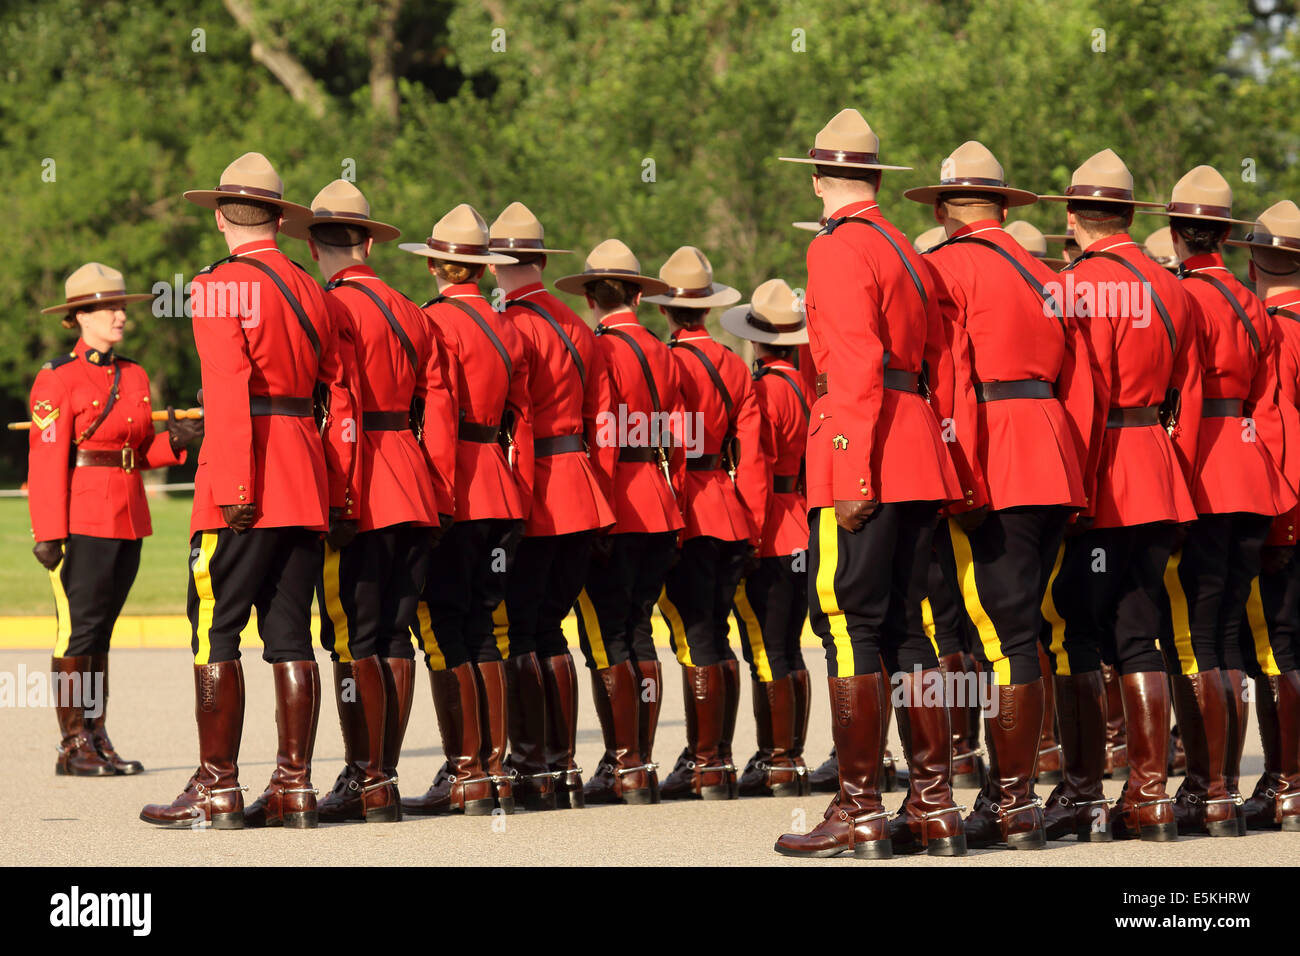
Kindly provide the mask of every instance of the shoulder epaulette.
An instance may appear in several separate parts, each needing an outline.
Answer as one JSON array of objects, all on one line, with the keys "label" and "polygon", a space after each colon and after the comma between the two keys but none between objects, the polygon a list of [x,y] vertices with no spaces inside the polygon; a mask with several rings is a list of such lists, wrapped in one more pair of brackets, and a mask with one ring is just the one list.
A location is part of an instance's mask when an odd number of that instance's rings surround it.
[{"label": "shoulder epaulette", "polygon": [[445,297],[441,295],[436,296],[419,306],[419,308],[424,309],[443,300]]},{"label": "shoulder epaulette", "polygon": [[65,354],[56,357],[43,364],[41,370],[52,370],[75,360],[75,354]]},{"label": "shoulder epaulette", "polygon": [[922,255],[928,255],[954,242],[957,237],[949,237],[944,240],[927,249],[920,253]]},{"label": "shoulder epaulette", "polygon": [[123,356],[115,353],[114,356],[115,361],[120,363],[139,364],[137,361],[129,357]]},{"label": "shoulder epaulette", "polygon": [[207,266],[199,271],[196,275],[204,275],[212,272],[219,266],[234,260],[237,257],[233,254],[216,261]]}]

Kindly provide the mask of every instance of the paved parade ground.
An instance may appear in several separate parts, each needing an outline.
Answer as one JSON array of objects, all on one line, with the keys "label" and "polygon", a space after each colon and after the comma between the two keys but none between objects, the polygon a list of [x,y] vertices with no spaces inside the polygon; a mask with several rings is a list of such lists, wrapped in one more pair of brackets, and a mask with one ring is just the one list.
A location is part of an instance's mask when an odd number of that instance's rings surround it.
[{"label": "paved parade ground", "polygon": [[[771,844],[785,829],[814,826],[826,806],[828,795],[526,813],[505,817],[409,817],[400,824],[335,824],[312,831],[167,831],[144,824],[136,818],[144,803],[171,800],[183,787],[197,761],[191,657],[184,649],[122,649],[113,654],[109,728],[119,751],[146,764],[145,775],[101,779],[56,777],[53,772],[57,734],[52,709],[0,707],[7,771],[0,780],[0,865],[461,865],[777,865],[863,867],[962,866],[1274,866],[1300,863],[1300,833],[1253,833],[1242,839],[1185,838],[1174,844],[1122,843],[1082,846],[1060,841],[1039,852],[974,851],[964,860],[911,857],[886,862],[789,860],[774,853]],[[248,700],[240,765],[250,802],[262,790],[273,766],[275,747],[271,671],[253,651],[244,657]],[[400,770],[403,793],[422,793],[443,761],[427,681],[421,674]],[[683,745],[682,693],[678,665],[664,649],[665,701],[655,753],[665,776]],[[314,785],[327,791],[341,766],[342,743],[327,681],[314,764]],[[821,762],[830,748],[823,661],[818,650],[805,651],[816,689],[807,756],[811,765]],[[591,773],[603,748],[586,676],[582,675],[578,762]],[[48,669],[48,652],[0,650],[0,673],[10,679]],[[1242,765],[1243,789],[1249,792],[1261,769],[1261,753],[1253,717]],[[736,760],[743,762],[752,750],[754,727],[746,685],[736,739]],[[974,791],[957,791],[958,802],[970,804]],[[1116,797],[1120,784],[1107,780],[1106,795]],[[329,674],[328,658],[319,654],[323,677]],[[903,795],[885,795],[891,810]],[[891,749],[901,755],[895,731]]]}]

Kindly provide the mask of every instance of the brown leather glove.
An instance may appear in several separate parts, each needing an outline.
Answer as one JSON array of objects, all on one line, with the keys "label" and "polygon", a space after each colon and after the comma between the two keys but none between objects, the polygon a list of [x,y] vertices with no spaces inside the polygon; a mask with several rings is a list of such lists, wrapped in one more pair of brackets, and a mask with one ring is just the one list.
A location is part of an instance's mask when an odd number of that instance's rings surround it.
[{"label": "brown leather glove", "polygon": [[962,530],[968,534],[978,528],[986,520],[989,510],[988,506],[984,505],[969,511],[959,513],[954,515],[954,519]]},{"label": "brown leather glove", "polygon": [[1294,547],[1267,546],[1262,549],[1261,556],[1261,573],[1275,574],[1283,570],[1291,561],[1294,555]]},{"label": "brown leather glove", "polygon": [[873,501],[835,500],[834,505],[836,521],[842,528],[854,534],[869,521],[879,507],[879,501]]},{"label": "brown leather glove", "polygon": [[203,418],[193,419],[176,419],[173,407],[168,406],[167,430],[171,447],[174,454],[179,454],[181,450],[204,435],[204,422]]},{"label": "brown leather glove", "polygon": [[251,503],[240,503],[242,504],[220,505],[223,520],[229,528],[238,534],[242,534],[251,527],[255,519],[255,505]]},{"label": "brown leather glove", "polygon": [[1074,537],[1089,531],[1093,526],[1095,520],[1094,516],[1086,515],[1080,512],[1075,514],[1070,522],[1066,525],[1065,532],[1065,538]]},{"label": "brown leather glove", "polygon": [[329,508],[329,529],[324,540],[335,550],[342,550],[355,539],[358,529],[358,523],[355,519],[343,518],[343,508]]},{"label": "brown leather glove", "polygon": [[63,555],[63,543],[62,539],[37,542],[33,549],[34,554],[41,565],[49,571],[54,571],[62,561]]}]

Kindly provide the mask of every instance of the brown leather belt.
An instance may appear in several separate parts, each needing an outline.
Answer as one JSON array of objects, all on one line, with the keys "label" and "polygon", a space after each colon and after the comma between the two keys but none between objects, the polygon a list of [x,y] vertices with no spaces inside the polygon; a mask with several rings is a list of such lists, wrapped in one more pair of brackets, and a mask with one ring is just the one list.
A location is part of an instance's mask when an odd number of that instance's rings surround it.
[{"label": "brown leather belt", "polygon": [[560,454],[585,450],[585,440],[583,434],[567,434],[534,439],[534,458],[548,457]]},{"label": "brown leather belt", "polygon": [[655,447],[638,446],[640,447],[623,447],[619,448],[618,460],[622,462],[658,462],[659,458]]},{"label": "brown leather belt", "polygon": [[798,475],[775,475],[773,481],[773,492],[777,494],[796,492],[797,489]]},{"label": "brown leather belt", "polygon": [[464,441],[487,444],[495,443],[498,438],[500,427],[465,421],[460,421],[458,428],[458,438]]},{"label": "brown leather belt", "polygon": [[[914,393],[919,393],[919,374],[897,369],[884,369],[884,386],[889,389]],[[816,380],[816,392],[818,397],[825,396],[829,392],[827,373],[820,373]]]},{"label": "brown leather belt", "polygon": [[408,411],[364,411],[363,416],[363,430],[368,431],[395,431],[410,430],[410,415]]},{"label": "brown leather belt", "polygon": [[274,396],[250,395],[250,415],[255,416],[282,416],[311,418],[314,413],[314,403],[312,397]]},{"label": "brown leather belt", "polygon": [[1205,398],[1202,405],[1202,417],[1208,418],[1213,417],[1237,417],[1243,414],[1244,403],[1242,399],[1218,398]]},{"label": "brown leather belt", "polygon": [[975,390],[978,402],[982,403],[1014,399],[1049,399],[1054,397],[1054,390],[1051,383],[1040,380],[1017,380],[1011,381],[975,382]]},{"label": "brown leather belt", "polygon": [[1121,408],[1111,408],[1108,413],[1106,428],[1142,427],[1160,424],[1159,416],[1160,406],[1156,406]]},{"label": "brown leather belt", "polygon": [[107,450],[97,450],[77,449],[75,459],[75,466],[117,467],[128,473],[135,471],[136,467],[135,456],[135,450],[132,446],[119,449]]},{"label": "brown leather belt", "polygon": [[713,454],[709,455],[702,455],[695,458],[686,458],[686,471],[709,471],[718,470],[721,466],[722,462],[722,458],[721,454]]}]

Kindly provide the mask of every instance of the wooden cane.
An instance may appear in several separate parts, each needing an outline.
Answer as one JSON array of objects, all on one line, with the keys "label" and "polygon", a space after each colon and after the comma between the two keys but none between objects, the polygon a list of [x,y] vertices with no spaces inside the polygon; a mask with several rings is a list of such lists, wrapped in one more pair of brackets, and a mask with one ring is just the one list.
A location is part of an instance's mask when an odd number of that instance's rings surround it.
[{"label": "wooden cane", "polygon": [[[174,409],[176,419],[200,419],[204,417],[203,408],[190,408],[188,409]],[[16,431],[30,430],[33,424],[30,420],[21,422],[11,422],[7,424],[7,430]],[[156,410],[151,413],[151,421],[164,422],[168,420],[168,413],[164,410]]]}]

